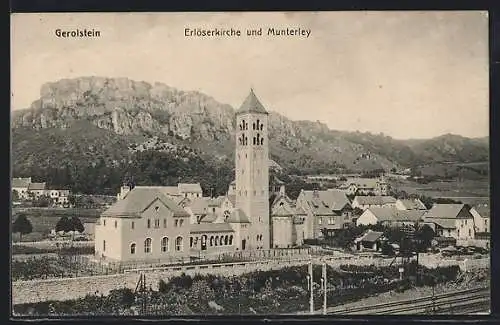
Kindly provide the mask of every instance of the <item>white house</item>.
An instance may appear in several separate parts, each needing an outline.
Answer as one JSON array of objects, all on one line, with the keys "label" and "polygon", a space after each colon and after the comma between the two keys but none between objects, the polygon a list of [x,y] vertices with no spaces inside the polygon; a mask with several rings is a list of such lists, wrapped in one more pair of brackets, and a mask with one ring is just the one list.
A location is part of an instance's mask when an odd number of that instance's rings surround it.
[{"label": "white house", "polygon": [[470,209],[470,212],[473,216],[474,220],[474,224],[476,233],[490,233],[490,208],[488,204],[484,203],[485,204],[479,204],[475,206]]},{"label": "white house", "polygon": [[389,184],[385,181],[384,177],[376,178],[362,178],[356,177],[354,178],[350,178],[341,185],[340,184],[339,189],[343,190],[349,195],[366,195],[370,194],[381,195],[387,195],[389,191]]},{"label": "white house", "polygon": [[354,208],[359,208],[363,210],[373,207],[396,207],[396,199],[391,196],[357,196],[353,199],[352,206]]},{"label": "white house", "polygon": [[366,209],[356,221],[356,225],[374,225],[378,223],[390,226],[397,227],[409,225],[414,225],[419,222],[423,220],[423,216],[426,211],[420,210],[400,210],[395,207],[386,207],[382,208],[378,207],[372,207]]},{"label": "white house", "polygon": [[435,204],[431,209],[424,214],[424,222],[431,222],[435,224],[436,234],[445,237],[452,237],[458,240],[475,239],[474,218],[470,211],[470,206],[463,204]]}]

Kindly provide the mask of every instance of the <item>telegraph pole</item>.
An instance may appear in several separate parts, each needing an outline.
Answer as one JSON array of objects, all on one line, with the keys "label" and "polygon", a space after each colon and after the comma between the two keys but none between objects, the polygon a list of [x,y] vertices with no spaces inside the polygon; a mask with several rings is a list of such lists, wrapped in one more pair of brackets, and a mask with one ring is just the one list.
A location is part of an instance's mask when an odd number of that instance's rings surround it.
[{"label": "telegraph pole", "polygon": [[322,278],[324,294],[323,307],[323,314],[326,315],[327,313],[327,270],[326,263],[323,263],[323,278]]},{"label": "telegraph pole", "polygon": [[309,277],[310,298],[310,314],[313,314],[314,312],[314,308],[313,285],[314,284],[313,277],[313,266],[312,259],[309,263],[309,274],[308,279]]}]

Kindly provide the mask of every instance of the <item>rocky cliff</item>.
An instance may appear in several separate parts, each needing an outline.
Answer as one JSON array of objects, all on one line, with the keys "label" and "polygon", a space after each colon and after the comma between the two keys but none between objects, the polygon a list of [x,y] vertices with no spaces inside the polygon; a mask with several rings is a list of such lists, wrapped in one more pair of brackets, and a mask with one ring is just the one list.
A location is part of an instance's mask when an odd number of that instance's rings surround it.
[{"label": "rocky cliff", "polygon": [[[43,85],[39,99],[32,103],[31,107],[23,110],[15,111],[12,118],[12,127],[27,132],[51,128],[63,129],[71,127],[75,122],[89,122],[102,129],[108,130],[133,143],[133,136],[157,136],[178,141],[203,151],[230,157],[233,151],[234,110],[231,106],[220,103],[210,96],[194,91],[181,91],[161,83],[150,84],[125,78],[83,77],[74,79],[65,79]],[[429,149],[422,142],[410,144],[383,136],[359,133],[332,131],[323,123],[306,121],[293,121],[281,115],[270,112],[270,142],[272,158],[281,165],[305,168],[319,163],[326,167],[344,167],[354,170],[386,169],[410,165],[418,161],[421,152],[439,156],[440,147]],[[480,145],[473,148],[482,150],[475,158],[480,159],[485,153]],[[446,151],[450,153],[450,148],[445,146]],[[440,157],[451,158],[448,154]],[[467,153],[465,159],[471,155]]]}]

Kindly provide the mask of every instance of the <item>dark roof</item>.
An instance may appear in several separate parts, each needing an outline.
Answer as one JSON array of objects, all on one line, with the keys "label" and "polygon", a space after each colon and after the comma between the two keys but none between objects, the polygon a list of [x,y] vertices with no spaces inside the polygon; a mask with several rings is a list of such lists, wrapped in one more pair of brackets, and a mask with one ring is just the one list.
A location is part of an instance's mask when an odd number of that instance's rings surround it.
[{"label": "dark roof", "polygon": [[374,242],[378,240],[383,236],[383,232],[380,232],[369,230],[360,238],[360,241],[367,242]]},{"label": "dark roof", "polygon": [[119,200],[115,203],[112,206],[102,213],[102,216],[109,217],[139,217],[141,213],[145,211],[154,201],[158,200],[162,202],[167,208],[173,212],[174,216],[185,217],[190,215],[170,198],[163,194],[160,190],[152,188],[140,188],[136,187],[131,190],[123,199]]},{"label": "dark roof", "polygon": [[251,89],[250,93],[244,101],[243,103],[236,113],[236,114],[251,113],[255,113],[268,114],[264,107],[257,98],[253,91],[253,89]]},{"label": "dark roof", "polygon": [[234,209],[231,213],[229,217],[226,222],[229,223],[250,223],[250,221],[244,212],[240,209]]},{"label": "dark roof", "polygon": [[190,233],[201,233],[220,232],[233,232],[232,228],[229,224],[225,223],[203,223],[199,224],[194,224],[190,225]]},{"label": "dark roof", "polygon": [[489,218],[490,216],[490,211],[491,213],[490,207],[486,204],[479,204],[473,207],[482,218]]}]

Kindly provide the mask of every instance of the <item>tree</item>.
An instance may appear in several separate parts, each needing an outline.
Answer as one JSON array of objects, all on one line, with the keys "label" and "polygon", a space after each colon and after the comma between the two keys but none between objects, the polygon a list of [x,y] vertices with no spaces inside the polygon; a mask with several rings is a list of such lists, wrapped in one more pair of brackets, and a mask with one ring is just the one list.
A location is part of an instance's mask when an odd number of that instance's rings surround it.
[{"label": "tree", "polygon": [[415,238],[417,242],[417,246],[419,251],[423,251],[430,247],[435,234],[432,228],[428,225],[423,225],[416,230],[415,234]]},{"label": "tree", "polygon": [[12,231],[15,233],[19,233],[20,235],[20,242],[22,239],[22,235],[31,233],[33,229],[31,222],[28,219],[24,213],[20,213],[17,217],[13,224]]},{"label": "tree", "polygon": [[57,223],[55,228],[56,232],[67,232],[71,231],[72,226],[70,221],[67,216],[62,216]]},{"label": "tree", "polygon": [[71,226],[71,231],[77,231],[80,233],[84,232],[84,228],[85,229],[81,221],[77,216],[73,216],[69,221],[69,222]]}]

